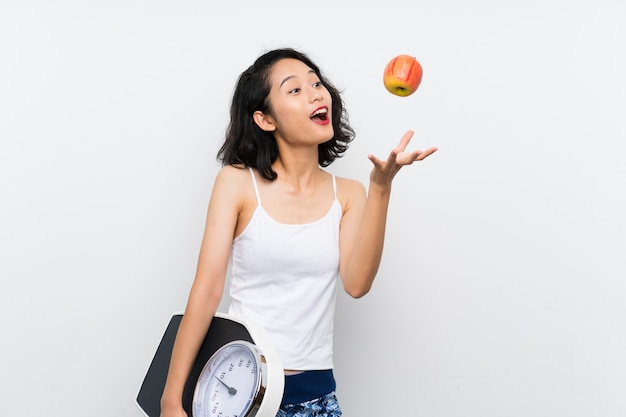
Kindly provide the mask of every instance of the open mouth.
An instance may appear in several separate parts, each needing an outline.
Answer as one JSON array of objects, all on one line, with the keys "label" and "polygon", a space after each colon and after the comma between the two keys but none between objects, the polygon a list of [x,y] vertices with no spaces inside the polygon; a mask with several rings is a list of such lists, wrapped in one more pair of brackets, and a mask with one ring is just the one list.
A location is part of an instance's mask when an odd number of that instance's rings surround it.
[{"label": "open mouth", "polygon": [[320,124],[325,124],[329,122],[328,113],[328,108],[325,106],[317,109],[312,113],[310,117],[313,122]]}]

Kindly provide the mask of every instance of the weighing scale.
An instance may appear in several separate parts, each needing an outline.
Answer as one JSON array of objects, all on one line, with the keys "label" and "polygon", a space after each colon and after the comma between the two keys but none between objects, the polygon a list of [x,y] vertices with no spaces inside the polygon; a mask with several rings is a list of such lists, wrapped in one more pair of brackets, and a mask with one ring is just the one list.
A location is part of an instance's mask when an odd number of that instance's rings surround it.
[{"label": "weighing scale", "polygon": [[[184,409],[189,417],[205,417],[209,416],[232,417],[275,417],[281,403],[284,386],[284,373],[282,364],[265,331],[261,326],[223,313],[216,313],[194,362],[184,389],[182,401]],[[181,312],[172,316],[145,377],[135,402],[146,417],[160,417],[160,400],[164,389],[176,334],[183,317]]]}]

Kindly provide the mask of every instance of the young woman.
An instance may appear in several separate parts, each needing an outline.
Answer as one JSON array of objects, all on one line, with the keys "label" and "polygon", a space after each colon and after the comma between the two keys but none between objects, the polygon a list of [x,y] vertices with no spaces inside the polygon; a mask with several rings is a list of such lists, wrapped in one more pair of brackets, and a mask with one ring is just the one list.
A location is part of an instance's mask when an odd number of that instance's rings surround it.
[{"label": "young woman", "polygon": [[264,326],[285,367],[285,392],[278,416],[340,416],[341,412],[336,400],[332,358],[336,279],[340,279],[346,292],[357,299],[370,290],[381,260],[387,212],[393,178],[401,167],[426,158],[437,149],[405,151],[414,132],[407,132],[386,160],[368,156],[373,164],[368,191],[358,181],[336,177],[322,169],[344,153],[354,136],[340,94],[306,55],[293,49],[279,49],[265,53],[240,76],[234,93],[226,139],[218,155],[224,166],[216,178],[208,209],[205,232],[200,251],[196,275],[174,347],[168,376],[161,402],[161,417],[181,417],[186,415],[182,407],[182,392],[192,364],[222,297],[227,269],[231,261],[230,314],[252,320]]}]

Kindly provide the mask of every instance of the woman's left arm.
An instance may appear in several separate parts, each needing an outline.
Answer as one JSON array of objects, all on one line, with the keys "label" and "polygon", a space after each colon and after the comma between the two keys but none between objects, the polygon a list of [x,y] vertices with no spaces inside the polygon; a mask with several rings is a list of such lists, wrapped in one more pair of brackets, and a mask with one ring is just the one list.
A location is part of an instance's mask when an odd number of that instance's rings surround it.
[{"label": "woman's left arm", "polygon": [[438,148],[430,148],[424,151],[418,150],[406,153],[406,148],[413,135],[413,131],[408,131],[402,137],[397,147],[393,149],[386,160],[380,160],[372,155],[368,156],[374,166],[371,172],[369,188],[367,195],[363,186],[352,184],[348,189],[348,197],[343,216],[340,237],[340,270],[343,286],[346,292],[355,298],[360,298],[369,292],[379,267],[383,251],[387,214],[393,178],[402,167],[424,159],[435,152]]}]

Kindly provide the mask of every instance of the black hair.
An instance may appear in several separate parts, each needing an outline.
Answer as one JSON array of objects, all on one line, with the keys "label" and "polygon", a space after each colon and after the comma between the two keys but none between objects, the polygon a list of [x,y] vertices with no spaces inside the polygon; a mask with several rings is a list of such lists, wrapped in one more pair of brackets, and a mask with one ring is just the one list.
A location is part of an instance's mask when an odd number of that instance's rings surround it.
[{"label": "black hair", "polygon": [[253,115],[257,110],[266,114],[271,113],[269,100],[270,84],[270,72],[273,65],[280,60],[287,58],[297,59],[313,70],[332,97],[332,120],[334,135],[330,140],[318,145],[318,164],[324,167],[329,165],[337,158],[341,157],[348,148],[348,144],[354,139],[355,133],[348,122],[348,116],[340,93],[322,74],[318,66],[314,64],[306,54],[290,48],[284,48],[269,51],[260,56],[250,67],[241,74],[235,88],[230,109],[230,122],[226,131],[225,140],[216,157],[225,165],[240,165],[256,168],[262,177],[272,181],[277,178],[277,174],[271,166],[278,156],[278,148],[273,133],[262,130],[253,119]]}]

